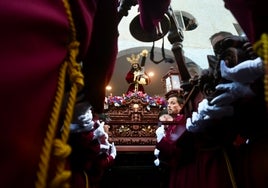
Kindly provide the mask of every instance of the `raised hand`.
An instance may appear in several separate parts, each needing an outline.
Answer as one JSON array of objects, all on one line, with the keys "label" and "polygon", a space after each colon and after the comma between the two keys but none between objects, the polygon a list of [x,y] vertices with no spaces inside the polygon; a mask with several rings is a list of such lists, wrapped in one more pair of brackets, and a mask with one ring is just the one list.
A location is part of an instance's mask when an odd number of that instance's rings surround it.
[{"label": "raised hand", "polygon": [[219,95],[212,99],[210,103],[213,105],[221,106],[228,105],[240,98],[247,97],[251,97],[255,95],[255,94],[251,89],[249,84],[244,84],[237,82],[234,82],[230,83],[220,84],[216,86],[216,90],[220,91],[224,91]]}]

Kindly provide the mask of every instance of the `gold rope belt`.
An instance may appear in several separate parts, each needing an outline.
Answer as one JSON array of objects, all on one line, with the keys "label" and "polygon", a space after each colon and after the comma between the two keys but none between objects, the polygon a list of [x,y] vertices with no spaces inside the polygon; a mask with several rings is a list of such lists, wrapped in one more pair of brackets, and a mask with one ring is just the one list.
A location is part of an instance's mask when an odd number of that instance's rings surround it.
[{"label": "gold rope belt", "polygon": [[263,59],[264,65],[265,74],[264,77],[264,92],[266,104],[266,111],[268,114],[268,35],[267,33],[263,33],[261,36],[260,40],[256,42],[253,46],[254,51]]},{"label": "gold rope belt", "polygon": [[[40,156],[39,169],[37,173],[37,179],[35,183],[35,188],[45,188],[48,186],[54,188],[58,188],[63,187],[65,188],[70,187],[69,180],[72,172],[65,170],[66,157],[67,158],[71,152],[71,147],[67,143],[69,136],[69,127],[72,119],[74,106],[76,98],[77,92],[84,86],[83,75],[81,71],[81,66],[77,63],[76,58],[79,52],[79,47],[80,43],[76,39],[76,32],[71,10],[68,0],[63,0],[64,7],[65,7],[71,31],[71,41],[68,47],[68,51],[66,59],[63,63],[60,68],[58,79],[58,84],[53,106],[44,142]],[[65,92],[65,82],[66,74],[68,74],[72,86],[70,90],[64,119],[63,126],[60,138],[56,138],[56,133],[62,104]],[[47,176],[48,176],[50,160],[53,155],[56,160],[56,170],[54,178],[49,184],[47,181]]]},{"label": "gold rope belt", "polygon": [[225,150],[224,148],[223,150],[224,158],[225,160],[228,171],[228,172],[230,179],[230,180],[232,184],[232,188],[237,188],[237,186],[235,178],[232,167],[231,163],[229,159],[229,157],[226,151]]}]

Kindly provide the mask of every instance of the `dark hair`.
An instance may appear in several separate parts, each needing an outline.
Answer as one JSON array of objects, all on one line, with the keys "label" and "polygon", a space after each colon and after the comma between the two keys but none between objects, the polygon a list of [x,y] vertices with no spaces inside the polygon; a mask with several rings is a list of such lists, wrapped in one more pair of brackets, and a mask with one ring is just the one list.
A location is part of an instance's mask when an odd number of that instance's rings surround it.
[{"label": "dark hair", "polygon": [[167,100],[172,97],[176,97],[179,104],[184,104],[184,100],[183,91],[181,90],[171,90],[165,94],[165,96],[166,100]]},{"label": "dark hair", "polygon": [[141,71],[142,69],[139,63],[133,63],[138,65],[138,67],[136,68],[134,68],[132,63],[131,66],[130,70],[132,73],[136,71],[137,70]]},{"label": "dark hair", "polygon": [[85,123],[78,118],[78,117],[84,114],[85,114],[86,111],[90,109],[91,110],[92,110],[92,106],[87,102],[82,102],[75,104],[75,105],[73,117],[72,123],[76,123],[82,125]]},{"label": "dark hair", "polygon": [[[222,41],[227,38],[230,37],[235,36],[232,33],[224,31],[219,31],[221,32],[218,32],[214,34],[209,38],[213,48],[215,55],[219,55],[221,54],[223,49],[221,48],[223,48],[222,45]],[[222,37],[222,39],[213,44],[213,40],[217,37],[220,36]]]},{"label": "dark hair", "polygon": [[218,36],[222,36],[224,38],[233,36],[233,34],[229,32],[225,31],[221,31],[216,33],[214,33],[209,39],[211,43],[213,39]]}]

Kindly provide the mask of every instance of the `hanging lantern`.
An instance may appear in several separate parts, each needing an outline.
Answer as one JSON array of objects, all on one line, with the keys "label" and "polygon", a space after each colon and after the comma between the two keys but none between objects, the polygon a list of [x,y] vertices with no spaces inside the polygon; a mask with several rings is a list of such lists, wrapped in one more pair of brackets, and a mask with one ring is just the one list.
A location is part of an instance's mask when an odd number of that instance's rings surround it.
[{"label": "hanging lantern", "polygon": [[162,77],[162,81],[164,82],[164,87],[167,93],[168,92],[171,90],[176,90],[180,89],[180,78],[179,73],[177,69],[173,67],[170,67],[169,71]]}]

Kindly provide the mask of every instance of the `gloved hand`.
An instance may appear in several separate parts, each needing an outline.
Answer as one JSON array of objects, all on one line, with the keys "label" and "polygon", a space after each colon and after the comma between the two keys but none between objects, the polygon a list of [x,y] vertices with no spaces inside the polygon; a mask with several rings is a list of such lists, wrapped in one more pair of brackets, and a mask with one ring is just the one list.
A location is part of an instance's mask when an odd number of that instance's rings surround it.
[{"label": "gloved hand", "polygon": [[202,122],[203,119],[206,119],[210,117],[206,117],[206,115],[203,110],[205,109],[205,107],[208,103],[207,99],[203,99],[198,105],[198,112],[194,112],[193,111],[192,116],[191,118],[187,118],[186,123],[186,129],[191,132],[195,132],[200,131],[203,126],[201,125],[197,126],[198,122]]},{"label": "gloved hand", "polygon": [[[70,128],[70,129],[72,133],[77,132],[84,132],[89,131],[93,129],[94,129],[94,124],[95,122],[91,119],[93,119],[93,115],[90,107],[89,106],[85,112],[80,112],[82,110],[77,110],[78,112],[76,112],[74,116],[77,116],[76,118],[74,117],[73,123],[71,123]],[[78,106],[80,106],[79,104]]]},{"label": "gloved hand", "polygon": [[161,151],[155,148],[154,151],[155,158],[156,157],[158,157],[160,152]]},{"label": "gloved hand", "polygon": [[225,62],[223,61],[225,60],[221,60],[220,65],[221,72],[221,76],[226,79],[231,81],[245,83],[251,83],[257,79],[258,78],[264,75],[264,67],[262,59],[259,57],[253,60],[247,60],[243,62],[242,62],[235,66],[231,68],[227,67]]},{"label": "gloved hand", "polygon": [[[186,123],[186,129],[190,132],[201,132],[202,131],[204,127],[202,126],[198,126],[196,122],[197,121],[192,121],[192,119],[191,118],[187,118]],[[197,112],[192,112],[195,113]],[[193,115],[192,116],[193,118]]]},{"label": "gloved hand", "polygon": [[78,120],[83,122],[85,124],[89,124],[87,123],[92,122],[93,116],[91,109],[89,108],[85,113],[78,116],[77,118]]},{"label": "gloved hand", "polygon": [[223,106],[211,105],[209,104],[207,99],[204,99],[199,103],[198,108],[198,112],[193,112],[191,118],[187,118],[186,123],[186,129],[191,132],[200,132],[204,130],[207,125],[208,120],[214,119],[218,119],[229,116],[233,115],[233,107],[229,105]]},{"label": "gloved hand", "polygon": [[157,142],[160,142],[161,140],[165,135],[164,125],[161,125],[161,126],[157,128],[156,132]]},{"label": "gloved hand", "polygon": [[104,130],[104,122],[100,123],[98,119],[96,122],[98,124],[98,128],[94,130],[93,135],[94,133],[93,139],[97,139],[106,133],[107,134]]},{"label": "gloved hand", "polygon": [[100,145],[100,152],[108,152],[109,148],[110,150],[110,145],[111,145],[108,140],[109,137],[107,133],[105,132],[104,127],[104,122],[101,123],[98,121],[95,122],[99,125],[97,129],[95,131],[94,129],[93,135],[94,133],[93,139],[97,139]]},{"label": "gloved hand", "polygon": [[[234,112],[234,110],[232,106],[231,105],[223,106],[211,105],[207,105],[207,108],[202,111],[202,114],[204,114],[203,119],[219,119],[225,117],[232,116]],[[200,120],[200,117],[198,120],[198,117],[196,121]],[[196,116],[199,117],[201,116]]]},{"label": "gloved hand", "polygon": [[251,97],[255,95],[253,91],[251,89],[249,84],[244,84],[237,82],[231,82],[233,83],[220,84],[216,86],[216,90],[220,91],[224,91],[223,93],[213,99],[212,99],[210,103],[213,105],[221,106],[228,105],[240,98],[247,97]]},{"label": "gloved hand", "polygon": [[205,120],[205,118],[201,118],[201,117],[197,112],[193,112],[192,117],[193,118],[187,118],[186,123],[186,129],[190,132],[203,132],[209,124],[208,125],[209,117],[208,115],[206,118]]},{"label": "gloved hand", "polygon": [[161,151],[155,148],[154,150],[154,154],[156,158],[154,161],[155,166],[159,166],[160,162],[160,160],[158,158],[160,152]]},{"label": "gloved hand", "polygon": [[197,112],[193,112],[192,115],[192,120],[193,122],[205,119],[217,119],[221,118],[225,116],[229,116],[233,114],[233,107],[232,107],[228,105],[224,106],[220,106],[217,104],[213,104],[209,103],[207,99],[203,99],[198,105],[198,109]]},{"label": "gloved hand", "polygon": [[117,154],[116,148],[114,144],[114,141],[111,145],[111,150],[110,154],[113,158],[114,160]]},{"label": "gloved hand", "polygon": [[102,136],[97,137],[97,139],[100,145],[100,152],[104,152],[108,153],[111,145],[108,140],[108,135],[105,131],[104,134],[100,135]]},{"label": "gloved hand", "polygon": [[100,144],[100,148],[102,152],[105,152],[110,149],[110,144],[108,143],[106,144]]},{"label": "gloved hand", "polygon": [[160,160],[158,158],[154,160],[154,162],[155,166],[159,166],[160,164]]},{"label": "gloved hand", "polygon": [[211,117],[207,116],[203,116],[196,112],[193,112],[191,118],[187,118],[186,123],[186,129],[191,132],[201,132],[205,129],[207,124],[206,120],[207,120]]}]

